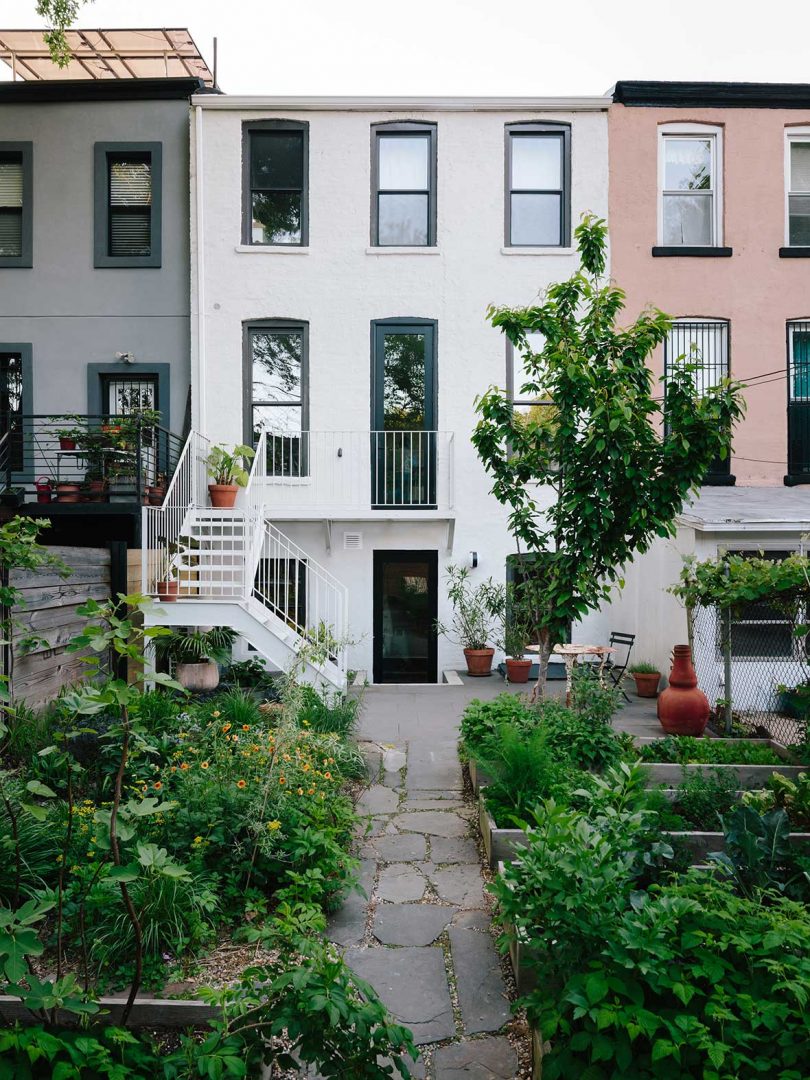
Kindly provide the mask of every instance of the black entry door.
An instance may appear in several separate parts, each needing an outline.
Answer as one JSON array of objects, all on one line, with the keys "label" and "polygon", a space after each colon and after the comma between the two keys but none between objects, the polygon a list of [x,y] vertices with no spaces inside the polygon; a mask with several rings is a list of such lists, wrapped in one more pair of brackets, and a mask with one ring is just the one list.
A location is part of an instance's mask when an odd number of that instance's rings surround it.
[{"label": "black entry door", "polygon": [[437,639],[435,628],[437,608],[438,553],[434,551],[374,551],[374,663],[373,682],[378,683],[435,683],[437,679]]}]

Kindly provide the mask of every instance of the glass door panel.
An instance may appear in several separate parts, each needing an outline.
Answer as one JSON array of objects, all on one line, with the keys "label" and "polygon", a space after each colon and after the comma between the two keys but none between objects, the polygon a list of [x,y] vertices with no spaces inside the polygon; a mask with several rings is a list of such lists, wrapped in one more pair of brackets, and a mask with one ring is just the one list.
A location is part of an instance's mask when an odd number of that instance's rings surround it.
[{"label": "glass door panel", "polygon": [[437,584],[438,552],[404,552],[374,551],[374,682],[413,683],[437,682],[437,641],[435,627],[437,612]]}]

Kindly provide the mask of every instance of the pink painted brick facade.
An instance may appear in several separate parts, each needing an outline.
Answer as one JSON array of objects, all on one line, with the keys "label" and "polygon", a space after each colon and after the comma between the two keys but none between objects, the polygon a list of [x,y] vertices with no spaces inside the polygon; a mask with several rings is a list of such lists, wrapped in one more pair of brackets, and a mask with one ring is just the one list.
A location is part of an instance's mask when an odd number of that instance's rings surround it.
[{"label": "pink painted brick facade", "polygon": [[[789,320],[810,319],[810,259],[779,258],[779,250],[785,243],[785,131],[798,127],[810,128],[810,109],[650,107],[614,104],[609,112],[611,274],[627,294],[627,317],[633,317],[649,303],[676,317],[724,318],[730,322],[730,364],[732,376],[744,381],[767,371],[786,371],[786,325]],[[731,258],[653,257],[650,249],[657,243],[659,125],[674,123],[710,124],[722,127],[723,243],[734,250]],[[735,431],[731,467],[739,485],[781,485],[787,470],[787,380],[783,378],[747,390],[748,414]],[[660,350],[654,361],[657,376],[663,375],[663,356]]]}]

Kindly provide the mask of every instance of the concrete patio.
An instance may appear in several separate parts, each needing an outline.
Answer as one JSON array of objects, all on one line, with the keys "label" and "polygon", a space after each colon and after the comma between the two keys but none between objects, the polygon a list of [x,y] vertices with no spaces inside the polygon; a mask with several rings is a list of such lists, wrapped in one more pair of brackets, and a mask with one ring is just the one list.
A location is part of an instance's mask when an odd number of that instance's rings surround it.
[{"label": "concrete patio", "polygon": [[[461,685],[376,686],[365,689],[359,736],[372,781],[359,800],[358,811],[366,816],[368,831],[357,839],[364,895],[353,894],[330,922],[329,937],[346,949],[347,962],[373,985],[395,1016],[410,1027],[423,1054],[411,1072],[417,1077],[445,1080],[466,1076],[480,1080],[510,1080],[529,1076],[528,1046],[523,1027],[510,1013],[511,974],[495,948],[473,804],[457,756],[458,725],[465,705],[474,698],[490,699],[503,692],[524,693],[527,687],[507,686],[498,675],[482,679],[462,678]],[[654,703],[634,699],[619,712],[616,727],[638,734],[659,734]],[[549,683],[550,692],[564,693],[564,682]]]}]

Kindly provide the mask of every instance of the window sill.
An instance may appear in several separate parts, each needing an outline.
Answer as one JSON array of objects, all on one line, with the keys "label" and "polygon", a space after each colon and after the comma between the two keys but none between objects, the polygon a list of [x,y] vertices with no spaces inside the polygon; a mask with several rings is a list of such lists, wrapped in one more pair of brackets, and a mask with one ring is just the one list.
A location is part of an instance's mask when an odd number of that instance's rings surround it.
[{"label": "window sill", "polygon": [[779,248],[779,258],[810,258],[810,246],[788,246]]},{"label": "window sill", "polygon": [[7,256],[0,258],[0,269],[8,269],[12,268],[27,269],[33,268],[33,262],[31,257],[13,257]]},{"label": "window sill", "polygon": [[536,247],[529,247],[511,246],[509,247],[501,247],[500,254],[507,256],[540,256],[571,255],[575,253],[575,249],[569,246],[565,247],[558,246]]},{"label": "window sill", "polygon": [[413,255],[422,256],[433,255],[437,256],[441,254],[440,248],[433,246],[426,247],[408,246],[401,247],[391,246],[371,246],[366,248],[366,255]]},{"label": "window sill", "polygon": [[705,477],[700,484],[701,487],[724,487],[736,485],[736,476],[732,474],[713,474]]},{"label": "window sill", "polygon": [[304,255],[309,255],[309,247],[300,245],[240,245],[235,246],[235,252],[242,254],[275,255],[279,254]]},{"label": "window sill", "polygon": [[793,474],[788,474],[783,477],[783,481],[784,485],[790,487],[804,485],[810,485],[810,472],[803,472],[805,473]]},{"label": "window sill", "polygon": [[714,246],[653,246],[651,252],[653,257],[702,257],[727,258],[732,256],[733,251],[732,247]]}]

